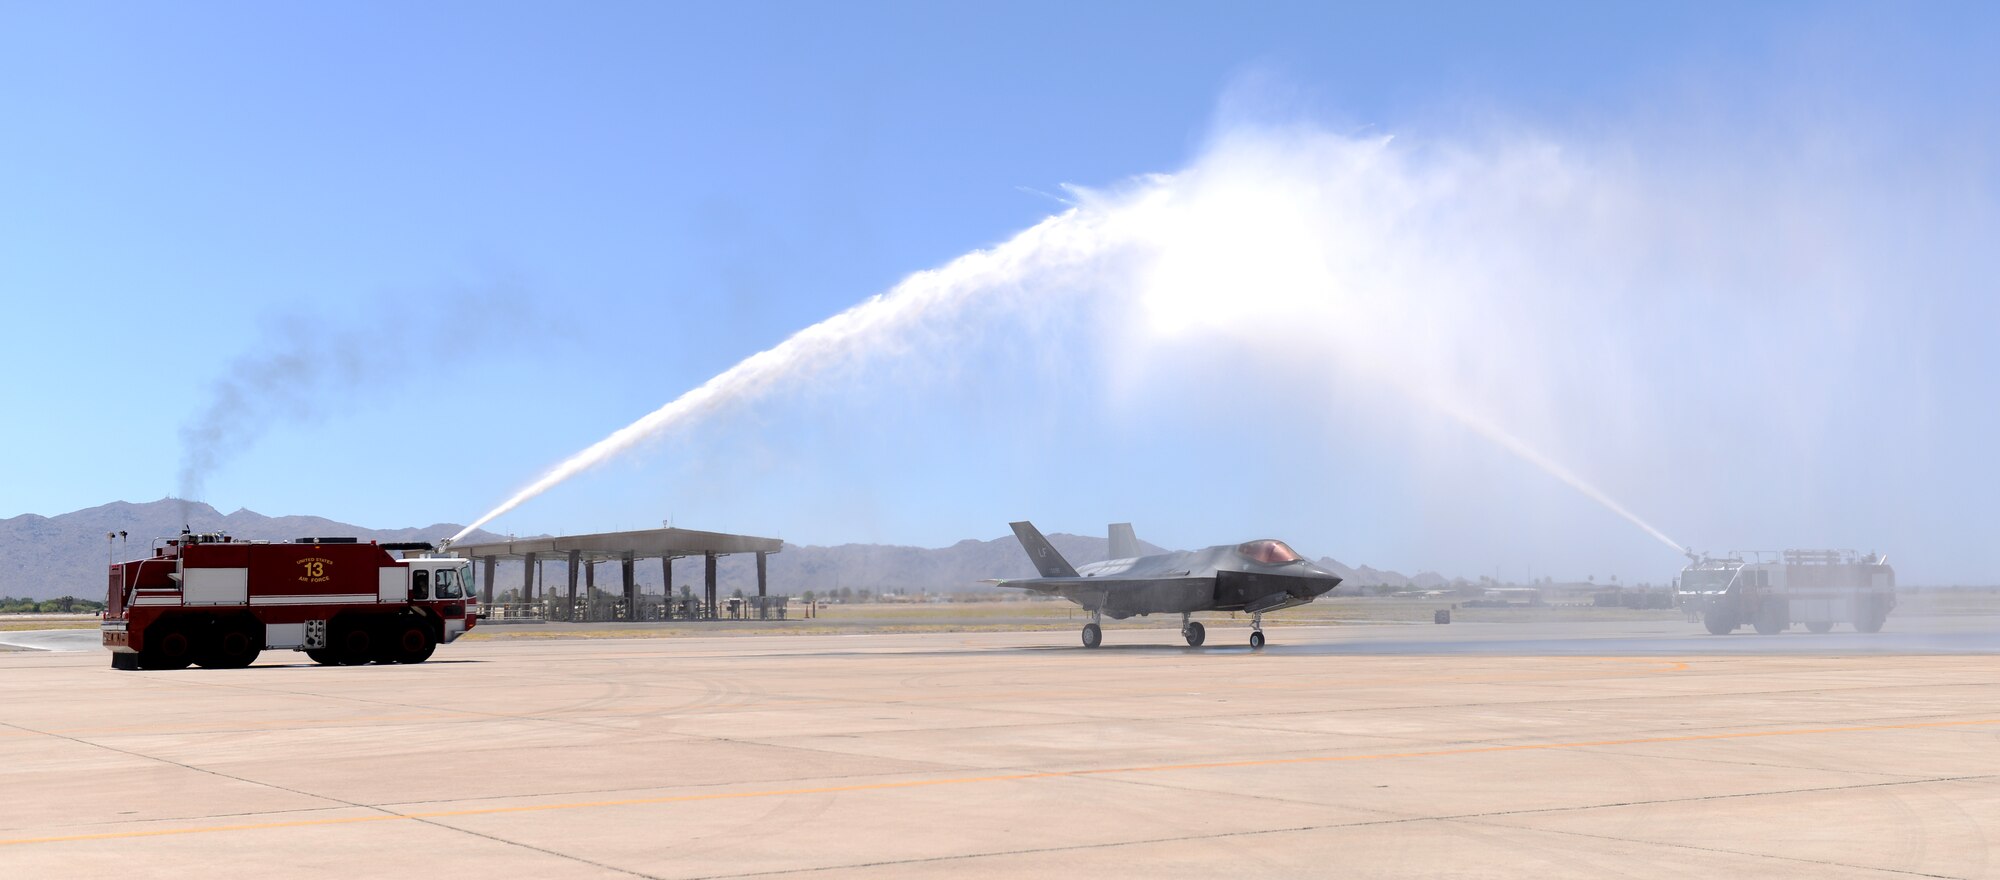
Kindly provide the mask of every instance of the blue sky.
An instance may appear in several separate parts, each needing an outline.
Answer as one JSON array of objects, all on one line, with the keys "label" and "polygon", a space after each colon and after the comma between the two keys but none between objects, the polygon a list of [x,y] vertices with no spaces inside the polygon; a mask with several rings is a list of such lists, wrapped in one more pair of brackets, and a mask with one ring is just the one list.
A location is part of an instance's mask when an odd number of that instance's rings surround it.
[{"label": "blue sky", "polygon": [[[210,406],[217,384],[298,355],[347,365],[241,412],[201,495],[221,509],[327,516],[379,527],[470,521],[559,460],[757,352],[921,271],[1004,241],[1066,207],[1064,184],[1118,191],[1140,176],[1194,168],[1243,120],[1420,144],[1483,145],[1527,131],[1606,167],[1628,158],[1647,182],[1683,174],[1697,190],[1804,168],[1775,198],[1811,192],[1838,221],[1789,239],[1805,249],[1909,237],[1874,260],[1829,260],[1830,290],[1913,260],[1901,288],[1847,300],[1855,324],[1898,314],[1884,365],[1732,384],[1728,370],[1683,375],[1647,365],[1720,361],[1746,336],[1707,341],[1697,321],[1648,338],[1649,299],[1545,315],[1581,339],[1608,322],[1654,408],[1791,388],[1818,402],[1859,396],[1903,426],[1784,443],[1703,418],[1698,442],[1623,444],[1595,439],[1672,434],[1691,417],[1642,415],[1601,431],[1584,399],[1574,419],[1509,425],[1684,542],[1711,549],[1821,543],[1885,550],[1919,581],[2000,581],[1991,559],[1996,317],[1978,253],[1994,229],[1995,15],[1983,5],[1659,4],[1016,4],[974,11],[948,4],[0,4],[0,288],[8,301],[0,517],[175,494],[188,425]],[[1065,532],[1131,519],[1150,541],[1186,547],[1275,533],[1315,555],[1410,570],[1664,580],[1677,560],[1641,532],[1486,441],[1417,412],[1362,407],[1348,390],[1279,419],[1222,412],[1228,389],[1125,395],[1098,335],[1059,314],[994,319],[991,339],[963,339],[735,406],[535,499],[496,523],[503,532],[578,532],[675,524],[823,543],[870,541],[932,545],[995,535],[1021,516]],[[1231,360],[1183,378],[1290,387]],[[1173,376],[1200,355],[1151,346],[1149,376]],[[1762,277],[1755,254],[1713,272],[1739,283]],[[1592,368],[1555,358],[1543,372]]]}]

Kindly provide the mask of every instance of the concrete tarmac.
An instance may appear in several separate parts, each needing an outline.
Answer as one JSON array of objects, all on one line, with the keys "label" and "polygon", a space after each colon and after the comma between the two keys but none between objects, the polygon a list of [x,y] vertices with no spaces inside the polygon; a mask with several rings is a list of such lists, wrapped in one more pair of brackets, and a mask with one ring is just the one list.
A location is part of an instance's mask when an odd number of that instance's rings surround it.
[{"label": "concrete tarmac", "polygon": [[320,668],[292,652],[269,652],[251,669],[114,672],[103,653],[24,652],[0,656],[0,877],[657,877],[1217,877],[1971,877],[2000,876],[2000,661],[1992,619],[1893,619],[1888,633],[1710,637],[1684,621],[1426,626],[1267,627],[1272,647],[1251,653],[1245,627],[1211,620],[1208,648],[1180,647],[1172,631],[1109,629],[1098,651],[1061,632],[459,642],[423,665]]}]

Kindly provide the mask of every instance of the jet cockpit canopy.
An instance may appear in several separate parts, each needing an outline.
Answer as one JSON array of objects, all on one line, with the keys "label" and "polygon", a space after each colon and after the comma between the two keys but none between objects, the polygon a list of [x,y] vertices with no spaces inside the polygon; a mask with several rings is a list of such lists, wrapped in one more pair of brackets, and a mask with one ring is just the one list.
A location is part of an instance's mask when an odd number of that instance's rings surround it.
[{"label": "jet cockpit canopy", "polygon": [[1272,539],[1265,539],[1238,544],[1237,552],[1250,561],[1262,564],[1275,565],[1300,561],[1303,557],[1281,541]]}]

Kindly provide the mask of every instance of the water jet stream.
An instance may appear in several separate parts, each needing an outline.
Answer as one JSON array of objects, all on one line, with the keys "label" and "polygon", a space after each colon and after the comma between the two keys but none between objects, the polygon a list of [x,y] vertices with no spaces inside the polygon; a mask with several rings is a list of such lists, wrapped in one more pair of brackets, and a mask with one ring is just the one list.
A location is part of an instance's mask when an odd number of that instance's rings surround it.
[{"label": "water jet stream", "polygon": [[1469,429],[1535,467],[1636,526],[1678,554],[1685,552],[1685,548],[1673,539],[1635,514],[1594,485],[1548,457],[1508,431],[1460,407],[1432,400],[1440,410]]},{"label": "water jet stream", "polygon": [[[1164,336],[1194,332],[1226,343],[1270,345],[1272,326],[1339,328],[1309,344],[1347,350],[1349,365],[1367,370],[1367,363],[1401,362],[1407,348],[1462,349],[1497,332],[1476,318],[1446,320],[1534,286],[1497,284],[1462,266],[1481,266],[1480,254],[1515,254],[1521,229],[1541,229],[1545,216],[1569,216],[1575,199],[1509,189],[1524,180],[1566,179],[1538,149],[1477,162],[1455,158],[1429,165],[1394,150],[1387,139],[1360,140],[1333,136],[1261,136],[1227,138],[1185,173],[1144,178],[1122,192],[1075,191],[1077,205],[994,247],[966,254],[933,271],[916,273],[890,289],[761,351],[558,464],[453,536],[454,543],[503,514],[663,432],[789,381],[804,380],[896,346],[909,333],[947,334],[963,324],[958,311],[976,301],[1015,296],[1031,309],[1065,308],[1065,317],[1093,311],[1056,298],[1079,290],[1096,299],[1123,297],[1151,320],[1131,321],[1132,308],[1103,310],[1114,319],[1099,336],[1126,339],[1141,351],[1157,351]],[[1456,402],[1477,393],[1442,375],[1425,381],[1395,373],[1375,377],[1422,401],[1634,525],[1678,554],[1680,545],[1593,485],[1507,430]],[[1556,249],[1531,265],[1560,276],[1565,251]],[[1523,220],[1514,213],[1522,203],[1534,208]]]},{"label": "water jet stream", "polygon": [[761,351],[562,462],[454,535],[447,543],[455,543],[487,523],[564,482],[627,451],[643,441],[732,402],[753,396],[786,380],[825,371],[865,355],[873,344],[922,321],[939,319],[978,293],[1012,284],[1031,271],[1047,271],[1101,251],[1093,218],[1073,210],[1049,218],[999,246],[966,254],[935,270],[916,273],[889,290],[797,333],[772,348]]}]

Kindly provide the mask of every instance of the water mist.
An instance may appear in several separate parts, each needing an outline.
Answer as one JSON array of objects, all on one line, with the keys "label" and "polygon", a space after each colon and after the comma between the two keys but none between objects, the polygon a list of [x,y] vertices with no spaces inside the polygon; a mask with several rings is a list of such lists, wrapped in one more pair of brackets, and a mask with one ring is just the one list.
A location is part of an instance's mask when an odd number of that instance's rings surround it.
[{"label": "water mist", "polygon": [[[1573,277],[1551,280],[1536,258],[1577,259],[1560,253],[1566,233],[1587,244],[1632,195],[1616,178],[1577,169],[1548,144],[1530,140],[1486,149],[1403,150],[1387,138],[1360,139],[1307,130],[1246,130],[1222,135],[1195,165],[1177,174],[1146,177],[1108,190],[1073,190],[1076,205],[1003,243],[923,273],[762,351],[556,465],[467,526],[454,541],[549,490],[658,436],[772,389],[900,348],[911,334],[948,335],[962,329],[967,304],[1001,297],[1023,309],[1073,308],[1075,315],[1115,315],[1096,337],[1120,352],[1112,361],[1139,370],[1164,347],[1191,337],[1266,353],[1292,345],[1332,352],[1336,367],[1430,408],[1578,492],[1677,552],[1678,543],[1504,424],[1520,419],[1546,425],[1551,405],[1533,392],[1551,384],[1534,349],[1555,341],[1534,326],[1539,312],[1576,295]],[[1382,370],[1390,344],[1490,351],[1492,362]],[[1282,357],[1259,362],[1313,388],[1314,377],[1288,370]],[[1116,308],[1089,309],[1057,300],[1080,296],[1115,302]],[[1274,340],[1276,325],[1302,331]]]}]

